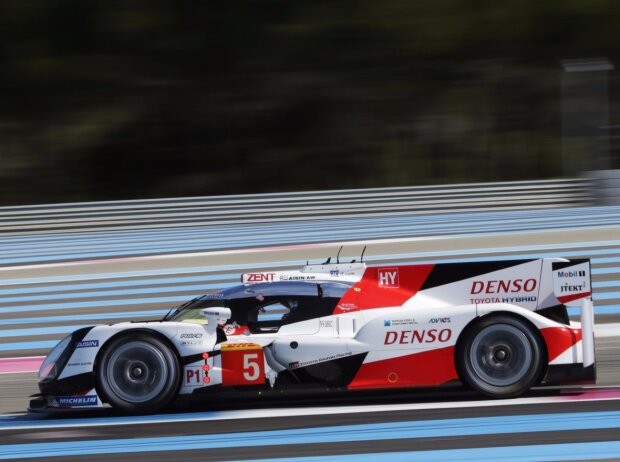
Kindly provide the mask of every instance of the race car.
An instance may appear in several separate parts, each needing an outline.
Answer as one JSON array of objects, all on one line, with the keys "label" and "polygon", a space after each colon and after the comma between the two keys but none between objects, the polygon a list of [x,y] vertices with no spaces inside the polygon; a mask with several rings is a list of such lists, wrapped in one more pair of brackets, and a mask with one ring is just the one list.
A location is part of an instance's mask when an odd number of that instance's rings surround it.
[{"label": "race car", "polygon": [[[460,383],[492,398],[516,397],[536,386],[595,382],[595,370],[590,262],[586,259],[545,258],[524,260],[381,266],[368,266],[364,263],[308,265],[299,270],[241,274],[241,284],[194,299],[174,309],[160,321],[122,323],[81,328],[60,341],[43,362],[39,374],[40,397],[31,403],[31,408],[97,408],[108,404],[124,413],[155,413],[182,395],[213,397],[219,393],[244,390],[261,395],[288,390],[352,390],[440,386]],[[580,305],[581,322],[570,321],[566,305]]]}]

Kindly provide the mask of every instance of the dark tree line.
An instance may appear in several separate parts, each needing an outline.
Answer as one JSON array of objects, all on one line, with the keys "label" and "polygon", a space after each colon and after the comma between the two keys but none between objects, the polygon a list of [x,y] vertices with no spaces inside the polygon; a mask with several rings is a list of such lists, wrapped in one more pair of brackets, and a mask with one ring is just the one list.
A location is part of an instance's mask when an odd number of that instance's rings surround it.
[{"label": "dark tree line", "polygon": [[[65,0],[3,0],[0,4],[0,188],[3,204],[178,196],[547,178],[574,174],[562,158],[561,60],[604,57],[620,65],[620,5],[615,1],[575,0],[570,2],[445,0],[428,2],[402,1],[229,1],[145,0],[123,1]],[[617,70],[609,72],[612,128],[618,99]],[[620,167],[616,147],[611,139],[612,166]],[[588,138],[574,140],[588,153]]]}]

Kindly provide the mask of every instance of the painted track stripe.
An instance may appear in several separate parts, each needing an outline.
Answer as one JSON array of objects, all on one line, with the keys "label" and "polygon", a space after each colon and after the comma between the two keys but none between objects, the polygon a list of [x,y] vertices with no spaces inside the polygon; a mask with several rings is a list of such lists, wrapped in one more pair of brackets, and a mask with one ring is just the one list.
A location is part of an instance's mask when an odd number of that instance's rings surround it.
[{"label": "painted track stripe", "polygon": [[[40,324],[50,322],[65,322],[70,321],[81,322],[93,320],[111,320],[121,318],[137,318],[146,317],[159,318],[166,314],[167,309],[159,310],[131,311],[87,314],[64,315],[44,317],[39,316],[30,318],[20,318],[1,320],[2,326],[8,325],[25,324]],[[0,338],[2,338],[2,331],[0,331]]]},{"label": "painted track stripe", "polygon": [[550,444],[526,446],[513,446],[482,448],[467,448],[459,449],[372,453],[368,454],[348,454],[331,456],[309,457],[289,457],[265,459],[250,459],[238,460],[237,462],[252,460],[252,462],[342,462],[354,460],[358,462],[384,462],[388,460],[392,462],[451,462],[455,461],[490,462],[500,461],[505,462],[546,462],[592,460],[611,459],[616,460],[620,451],[620,441],[556,444]]},{"label": "painted track stripe", "polygon": [[0,358],[0,374],[9,373],[32,372],[38,371],[44,357],[26,357],[24,358]]},{"label": "painted track stripe", "polygon": [[[275,268],[279,267],[298,266],[305,264],[305,260],[289,260],[269,263],[226,265],[203,267],[170,268],[159,270],[132,271],[124,272],[87,274],[68,276],[57,276],[8,280],[3,280],[0,285],[39,284],[86,280],[101,280],[164,275],[187,274],[195,273],[236,272],[268,267]],[[596,241],[594,242],[581,242],[552,245],[543,245],[474,249],[444,252],[421,252],[405,254],[366,257],[366,261],[371,261],[392,258],[441,258],[441,261],[449,261],[440,257],[449,256],[480,254],[485,256],[475,257],[476,260],[492,258],[503,259],[517,258],[529,255],[523,252],[543,251],[543,253],[532,254],[532,256],[555,256],[568,253],[563,249],[581,249],[585,247],[620,247],[620,241]],[[175,256],[205,256],[227,252],[200,252],[192,254]],[[131,261],[156,258],[157,259],[170,257],[169,256],[157,256],[131,257]],[[43,267],[60,267],[77,264],[74,262],[68,263],[48,264]],[[301,249],[304,246],[285,246],[270,250]],[[26,269],[22,266],[0,268],[0,271],[19,269]],[[515,255],[503,255],[492,257],[493,253],[515,252]],[[244,252],[258,251],[263,249],[245,249]],[[610,249],[602,249],[605,254],[609,254]],[[584,256],[588,256],[589,251],[582,251]],[[385,242],[394,242],[403,240],[388,240]],[[454,261],[464,261],[460,257]],[[549,249],[558,249],[550,253]]]},{"label": "painted track stripe", "polygon": [[59,340],[44,340],[42,341],[16,342],[6,343],[0,343],[0,352],[5,351],[17,351],[40,350],[51,349],[57,344]]},{"label": "painted track stripe", "polygon": [[183,292],[193,291],[195,293],[199,293],[216,289],[232,285],[219,283],[220,284],[207,284],[183,286],[143,288],[139,288],[116,290],[110,290],[91,292],[81,292],[69,294],[60,294],[32,296],[6,297],[0,298],[0,303],[16,303],[32,301],[35,302],[49,300],[57,300],[85,298],[86,297],[91,298],[136,295]]},{"label": "painted track stripe", "polygon": [[229,434],[134,438],[124,439],[85,441],[69,441],[46,443],[12,444],[0,446],[0,459],[30,457],[34,454],[44,454],[48,457],[83,455],[187,450],[238,447],[250,447],[273,446],[275,441],[279,445],[328,443],[402,439],[429,438],[463,436],[471,436],[576,430],[588,430],[620,428],[620,412],[585,412],[579,413],[544,414],[439,420],[337,426],[283,430],[234,433]]},{"label": "painted track stripe", "polygon": [[137,416],[96,417],[47,420],[21,420],[25,415],[17,415],[10,421],[0,422],[0,431],[65,428],[78,428],[156,424],[170,424],[178,422],[226,421],[244,419],[259,419],[298,416],[306,416],[408,411],[419,411],[443,409],[460,409],[483,408],[502,406],[535,406],[548,403],[560,403],[570,401],[616,401],[620,399],[620,388],[589,388],[565,396],[531,397],[497,400],[484,400],[437,402],[336,406],[280,408],[199,412]]}]

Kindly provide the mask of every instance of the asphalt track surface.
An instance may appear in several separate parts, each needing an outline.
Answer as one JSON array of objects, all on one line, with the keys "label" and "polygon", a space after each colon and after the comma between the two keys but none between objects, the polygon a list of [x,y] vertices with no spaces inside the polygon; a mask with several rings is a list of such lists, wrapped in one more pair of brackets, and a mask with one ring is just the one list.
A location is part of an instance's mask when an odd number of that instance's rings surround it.
[{"label": "asphalt track surface", "polygon": [[[122,457],[134,460],[298,460],[392,460],[612,460],[620,460],[620,337],[597,338],[598,388],[551,390],[535,390],[525,398],[501,401],[485,400],[465,390],[424,390],[268,398],[241,398],[220,400],[216,403],[179,403],[178,407],[160,415],[135,418],[115,415],[108,410],[55,415],[23,414],[29,394],[36,392],[36,374],[0,374],[0,459],[51,460],[109,460]],[[484,256],[480,249],[523,248],[560,248],[576,242],[594,243],[584,249],[607,250],[605,243],[620,240],[620,226],[593,228],[416,239],[386,239],[374,242],[366,255],[401,255],[414,253],[427,256],[464,253],[469,257]],[[341,242],[305,246],[167,256],[180,268],[202,265],[241,265],[249,259],[259,268],[269,268],[270,263],[321,259],[335,252]],[[163,258],[146,258],[10,269],[11,278],[74,277],[95,266],[98,272],[155,270],[171,264]],[[618,278],[615,269],[597,280],[616,285]],[[617,323],[617,314],[605,315],[605,323]],[[364,240],[348,245],[361,247]]]}]

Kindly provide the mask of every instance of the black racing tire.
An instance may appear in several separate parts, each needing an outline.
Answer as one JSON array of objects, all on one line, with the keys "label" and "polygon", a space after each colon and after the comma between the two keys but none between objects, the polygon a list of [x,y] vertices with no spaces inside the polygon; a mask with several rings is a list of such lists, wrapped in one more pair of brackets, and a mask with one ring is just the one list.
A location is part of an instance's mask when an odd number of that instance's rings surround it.
[{"label": "black racing tire", "polygon": [[125,334],[111,341],[102,352],[96,367],[96,378],[97,388],[99,395],[116,409],[124,413],[141,414],[157,412],[171,402],[177,395],[180,385],[181,376],[178,358],[168,345],[155,336],[140,332],[132,334]]},{"label": "black racing tire", "polygon": [[539,333],[526,321],[510,315],[494,315],[480,319],[469,327],[463,334],[456,352],[456,363],[461,379],[472,388],[485,395],[494,398],[510,398],[518,396],[526,392],[539,381],[546,361],[546,350]]}]

